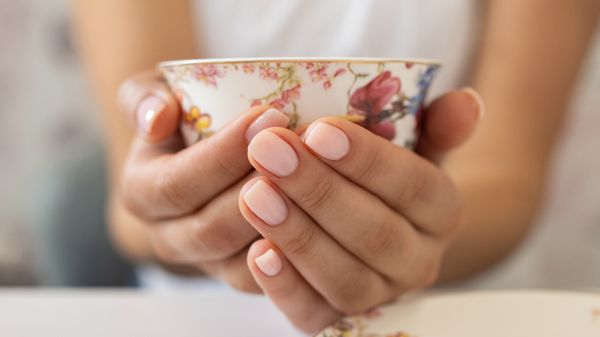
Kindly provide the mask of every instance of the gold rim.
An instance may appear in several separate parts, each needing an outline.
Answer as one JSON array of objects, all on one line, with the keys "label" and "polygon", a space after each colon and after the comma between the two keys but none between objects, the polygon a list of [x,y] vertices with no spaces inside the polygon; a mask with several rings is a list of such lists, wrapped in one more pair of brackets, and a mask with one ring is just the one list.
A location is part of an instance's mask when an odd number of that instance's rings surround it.
[{"label": "gold rim", "polygon": [[275,62],[290,63],[310,62],[327,63],[350,63],[355,64],[359,63],[366,64],[391,63],[409,63],[442,66],[441,61],[431,59],[408,59],[386,58],[374,58],[352,57],[288,57],[264,58],[260,58],[218,58],[198,59],[176,60],[160,62],[156,65],[160,68],[198,64],[227,64],[250,63],[254,63],[267,62],[271,63]]}]

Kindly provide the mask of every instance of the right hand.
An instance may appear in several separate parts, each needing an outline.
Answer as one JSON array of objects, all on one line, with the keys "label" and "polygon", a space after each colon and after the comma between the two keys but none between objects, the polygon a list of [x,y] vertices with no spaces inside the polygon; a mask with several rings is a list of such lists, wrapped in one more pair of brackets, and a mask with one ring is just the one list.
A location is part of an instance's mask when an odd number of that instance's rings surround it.
[{"label": "right hand", "polygon": [[134,76],[123,84],[119,93],[119,101],[126,116],[137,132],[124,167],[122,179],[117,195],[117,201],[135,218],[143,223],[148,234],[153,255],[160,263],[172,266],[191,266],[225,282],[237,289],[249,292],[261,292],[246,264],[247,248],[260,236],[240,213],[237,200],[241,188],[248,180],[257,175],[248,161],[246,153],[249,140],[261,130],[270,127],[286,127],[289,120],[284,114],[268,107],[255,107],[242,114],[210,137],[186,148],[178,131],[178,127],[182,111],[175,97],[157,70]]}]

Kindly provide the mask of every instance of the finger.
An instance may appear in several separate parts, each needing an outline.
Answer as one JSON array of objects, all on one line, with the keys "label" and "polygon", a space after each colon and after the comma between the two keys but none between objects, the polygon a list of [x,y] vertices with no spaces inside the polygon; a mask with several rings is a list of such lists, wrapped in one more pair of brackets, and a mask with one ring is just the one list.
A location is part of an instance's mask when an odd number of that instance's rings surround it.
[{"label": "finger", "polygon": [[472,134],[478,121],[482,118],[484,111],[483,101],[481,97],[477,92],[470,88],[460,90],[451,92],[444,95],[434,101],[423,114],[423,118],[420,136],[416,151],[425,157],[436,163],[440,163],[448,152],[456,148],[465,142]]},{"label": "finger", "polygon": [[254,172],[220,194],[195,213],[183,217],[161,221],[151,225],[150,230],[153,236],[153,242],[156,250],[162,253],[163,258],[172,262],[185,263],[192,263],[218,261],[225,259],[237,254],[246,248],[257,238],[258,234],[254,228],[247,222],[241,214],[238,205],[238,197],[243,184],[259,173]]},{"label": "finger", "polygon": [[[338,134],[328,145],[335,143],[341,144],[344,137],[346,144],[342,144],[345,152],[356,151],[359,147],[363,156],[355,156],[351,162],[349,158],[339,165],[339,170],[347,175],[370,180],[370,185],[366,184],[362,187],[350,182],[310,153],[295,134],[286,129],[274,128],[259,133],[248,146],[249,160],[258,172],[268,176],[289,197],[319,223],[330,233],[339,241],[346,235],[336,223],[373,222],[372,212],[365,214],[348,211],[355,210],[361,205],[380,205],[384,202],[368,191],[367,186],[377,186],[378,191],[388,193],[389,197],[384,199],[391,203],[396,211],[382,206],[377,209],[386,210],[378,215],[389,221],[400,213],[405,216],[420,229],[427,232],[445,233],[454,230],[458,199],[450,181],[439,169],[409,151],[396,146],[352,123],[331,117],[332,121],[353,129],[355,134],[364,137],[351,142],[341,130],[333,127],[327,129],[336,129]],[[376,153],[376,158],[367,158],[367,163],[364,156]],[[306,139],[319,130],[313,128]],[[443,216],[454,215],[450,222]],[[355,169],[355,174],[348,174],[351,169]],[[430,212],[433,206],[437,212]],[[340,208],[346,212],[338,212]],[[344,241],[344,245],[352,243]],[[365,218],[358,220],[361,215]]]},{"label": "finger", "polygon": [[173,148],[166,144],[154,145],[141,141],[135,143],[129,155],[129,162],[125,167],[123,186],[124,199],[130,210],[140,217],[150,220],[154,220],[187,214],[199,208],[219,193],[249,173],[251,167],[246,157],[248,138],[264,128],[275,126],[287,126],[289,118],[280,111],[266,107],[254,107],[227,125],[212,136],[178,152],[172,154]]},{"label": "finger", "polygon": [[217,279],[221,280],[233,289],[247,293],[260,294],[263,292],[257,283],[247,264],[248,249],[245,249],[236,255],[224,260],[209,262],[204,262],[199,265],[208,274]]},{"label": "finger", "polygon": [[[304,211],[294,211],[299,216],[299,220],[294,220],[291,216],[286,220],[294,223],[303,221],[314,222],[304,219],[306,212],[324,230],[347,250],[371,268],[400,284],[411,285],[419,283],[430,275],[423,275],[419,272],[430,265],[420,266],[427,260],[433,263],[436,251],[432,251],[434,244],[420,234],[401,216],[393,211],[379,199],[341,176],[314,157],[292,137],[287,139],[298,146],[294,150],[290,147],[288,151],[296,151],[300,162],[295,172],[286,177],[271,180]],[[265,159],[255,147],[260,145],[271,155],[279,159],[287,156],[264,144],[263,135],[275,130],[271,129],[258,135],[249,149],[249,154],[260,161]],[[264,231],[270,227],[262,228],[245,214],[242,207],[242,213],[246,218],[262,235],[279,245],[279,240],[273,238],[269,232]],[[299,240],[287,231],[284,235],[290,235],[291,239]],[[255,164],[258,170],[264,170],[264,166]],[[296,210],[296,205],[290,205],[291,210]],[[271,211],[278,210],[272,205]],[[289,133],[283,130],[280,135]],[[244,194],[247,185],[241,190]],[[291,146],[285,141],[284,146]],[[280,246],[286,253],[287,250]]]},{"label": "finger", "polygon": [[228,258],[216,261],[210,261],[191,263],[184,262],[165,251],[162,245],[153,249],[158,262],[166,269],[172,272],[189,276],[204,276],[208,275],[225,283],[234,289],[245,292],[258,294],[262,292],[250,272],[246,264],[247,249],[245,248],[235,255]]},{"label": "finger", "polygon": [[[374,194],[393,209],[399,212],[422,231],[439,236],[444,236],[454,231],[461,220],[458,195],[453,184],[444,172],[430,162],[408,150],[395,145],[356,124],[337,118],[324,118],[313,123],[307,131],[304,140],[305,145],[328,166],[351,181]],[[295,175],[309,175],[322,180],[324,175],[310,174],[316,169],[322,170],[319,165],[312,164],[311,156],[306,156],[305,163]],[[300,148],[299,153],[304,152]]]},{"label": "finger", "polygon": [[118,98],[121,108],[130,124],[134,127],[138,134],[141,138],[152,143],[157,143],[165,140],[175,134],[178,127],[181,111],[176,99],[158,71],[150,71],[135,76],[123,83],[119,90]]},{"label": "finger", "polygon": [[252,274],[263,291],[288,318],[295,326],[307,333],[315,333],[340,318],[341,314],[328,304],[323,297],[310,287],[294,267],[287,262],[281,253],[268,241],[263,239],[256,242],[250,247],[247,257],[247,263]]},{"label": "finger", "polygon": [[347,314],[353,314],[363,311],[384,300],[388,295],[388,285],[380,276],[349,252],[340,245],[304,212],[280,193],[264,178],[256,178],[245,185],[240,195],[240,209],[245,218],[252,224],[261,235],[276,245],[309,284],[314,288],[336,309]]}]

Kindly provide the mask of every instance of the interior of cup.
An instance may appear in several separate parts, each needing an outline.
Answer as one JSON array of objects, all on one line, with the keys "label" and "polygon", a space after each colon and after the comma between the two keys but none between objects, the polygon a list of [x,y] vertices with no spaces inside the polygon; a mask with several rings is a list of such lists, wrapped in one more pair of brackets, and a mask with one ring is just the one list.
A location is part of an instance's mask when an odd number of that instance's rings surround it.
[{"label": "interior of cup", "polygon": [[253,63],[268,62],[280,62],[295,63],[308,62],[363,63],[394,63],[417,64],[441,65],[440,61],[432,59],[410,58],[385,58],[363,57],[256,57],[254,58],[207,58],[195,59],[173,60],[166,61],[158,63],[158,67],[161,68],[199,64]]}]

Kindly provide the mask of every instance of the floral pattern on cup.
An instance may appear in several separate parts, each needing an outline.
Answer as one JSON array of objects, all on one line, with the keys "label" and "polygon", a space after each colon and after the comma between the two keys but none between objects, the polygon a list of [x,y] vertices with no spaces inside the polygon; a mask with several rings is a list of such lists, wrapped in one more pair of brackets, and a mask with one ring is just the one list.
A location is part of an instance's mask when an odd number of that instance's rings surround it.
[{"label": "floral pattern on cup", "polygon": [[[290,129],[307,124],[320,117],[334,115],[356,122],[379,136],[409,148],[413,148],[416,141],[416,127],[428,88],[439,66],[435,64],[406,62],[385,62],[319,61],[260,60],[244,62],[166,64],[160,68],[174,91],[184,111],[182,131],[188,145],[211,135],[226,122],[221,114],[233,114],[231,106],[235,105],[238,112],[252,106],[267,105],[277,108],[290,116]],[[324,111],[313,112],[322,107],[308,102],[316,99],[322,100]],[[406,119],[413,121],[405,123],[399,133],[399,122]],[[334,108],[327,108],[328,104],[332,106],[330,100],[335,102]],[[239,83],[248,83],[240,87]],[[221,98],[227,96],[227,102]]]},{"label": "floral pattern on cup", "polygon": [[[396,135],[396,130],[394,120],[402,118],[407,112],[403,102],[404,100],[401,91],[401,82],[400,78],[391,75],[390,71],[382,71],[372,80],[362,87],[355,90],[349,99],[351,108],[348,112],[348,115],[356,115],[365,118],[360,124],[375,133],[389,140],[393,140]],[[388,109],[383,109],[389,105]]]},{"label": "floral pattern on cup", "polygon": [[193,130],[197,135],[198,140],[211,136],[215,132],[211,129],[212,123],[212,118],[210,114],[201,110],[201,108],[196,105],[192,105],[191,101],[183,91],[175,91],[175,96],[179,102],[183,109],[182,126],[183,127]]},{"label": "floral pattern on cup", "polygon": [[343,318],[318,334],[317,337],[414,337],[414,336],[401,331],[396,331],[384,334],[369,332],[369,320],[382,316],[382,313],[377,308],[362,315]]}]

